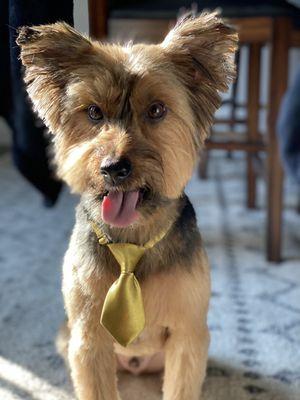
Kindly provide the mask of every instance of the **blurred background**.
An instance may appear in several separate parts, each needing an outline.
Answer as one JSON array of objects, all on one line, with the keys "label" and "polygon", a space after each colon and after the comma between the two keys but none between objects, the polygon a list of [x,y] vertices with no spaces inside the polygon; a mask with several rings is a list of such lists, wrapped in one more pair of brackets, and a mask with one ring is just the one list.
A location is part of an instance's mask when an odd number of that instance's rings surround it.
[{"label": "blurred background", "polygon": [[[228,93],[222,95],[223,105],[216,115],[215,123],[187,191],[196,209],[199,224],[211,263],[213,291],[209,321],[212,336],[207,379],[204,390],[203,400],[221,399],[240,400],[300,400],[300,82],[300,1],[264,0],[241,1],[217,0],[192,2],[180,0],[140,1],[77,0],[27,1],[0,0],[0,225],[0,400],[28,399],[33,400],[72,399],[73,395],[67,372],[54,347],[55,335],[64,317],[61,293],[61,265],[74,221],[74,208],[78,201],[55,177],[48,150],[49,137],[42,124],[32,112],[23,87],[21,68],[15,43],[16,30],[19,26],[54,22],[64,20],[97,39],[124,43],[129,40],[156,43],[160,42],[179,17],[188,11],[196,14],[204,9],[220,9],[221,14],[237,27],[240,37],[240,48],[236,57],[238,77]],[[120,376],[120,387],[124,400],[160,400],[161,376],[135,378],[125,374]]]}]

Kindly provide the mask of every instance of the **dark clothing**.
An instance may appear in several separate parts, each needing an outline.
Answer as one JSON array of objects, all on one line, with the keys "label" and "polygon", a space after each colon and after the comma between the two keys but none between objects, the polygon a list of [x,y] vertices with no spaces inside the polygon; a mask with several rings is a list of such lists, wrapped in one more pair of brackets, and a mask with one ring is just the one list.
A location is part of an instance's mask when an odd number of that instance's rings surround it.
[{"label": "dark clothing", "polygon": [[277,123],[277,129],[282,157],[288,174],[296,180],[300,185],[300,69],[294,82],[286,93],[282,102]]},{"label": "dark clothing", "polygon": [[20,172],[43,194],[47,205],[54,205],[61,188],[61,183],[54,178],[49,162],[47,151],[48,141],[44,133],[46,129],[43,125],[31,111],[31,106],[24,88],[21,63],[19,59],[19,49],[15,42],[17,28],[24,25],[33,25],[51,23],[61,20],[73,25],[73,0],[0,0],[0,52],[1,56],[0,69],[0,90],[1,96],[0,113],[7,121],[13,130],[13,159]]}]

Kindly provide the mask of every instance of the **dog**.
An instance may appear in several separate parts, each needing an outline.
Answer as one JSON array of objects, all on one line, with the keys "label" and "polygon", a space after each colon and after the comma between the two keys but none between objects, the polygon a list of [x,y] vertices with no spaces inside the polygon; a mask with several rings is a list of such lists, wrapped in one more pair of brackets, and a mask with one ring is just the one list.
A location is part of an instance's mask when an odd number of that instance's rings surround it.
[{"label": "dog", "polygon": [[[238,40],[236,30],[225,23],[217,12],[205,12],[200,15],[183,17],[160,44],[106,44],[90,39],[64,23],[20,28],[17,40],[24,69],[24,79],[35,110],[52,133],[58,175],[81,197],[76,213],[76,222],[64,260],[63,271],[63,293],[68,322],[61,332],[59,346],[65,348],[77,399],[82,400],[119,400],[116,376],[117,367],[140,372],[157,370],[164,367],[163,400],[199,400],[206,370],[209,341],[207,318],[210,294],[210,279],[209,266],[197,226],[194,209],[184,191],[193,171],[199,153],[209,133],[215,111],[220,105],[220,92],[226,91],[235,75],[234,56]],[[126,253],[142,251],[134,270],[120,273],[122,261],[113,251],[113,247],[131,250]],[[127,293],[116,292],[116,281],[125,285]],[[125,302],[130,307],[121,314]],[[138,300],[131,300],[133,291]]]}]

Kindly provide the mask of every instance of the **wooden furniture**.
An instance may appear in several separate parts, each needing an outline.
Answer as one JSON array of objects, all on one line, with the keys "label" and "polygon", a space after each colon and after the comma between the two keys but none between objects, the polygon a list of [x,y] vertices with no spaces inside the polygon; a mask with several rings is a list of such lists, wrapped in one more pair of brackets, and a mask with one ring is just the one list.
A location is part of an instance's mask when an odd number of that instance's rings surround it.
[{"label": "wooden furniture", "polygon": [[89,25],[89,32],[92,37],[102,39],[107,37],[108,31],[108,9],[107,0],[89,0],[88,3]]},{"label": "wooden furniture", "polygon": [[[231,23],[237,26],[241,44],[249,45],[248,97],[247,106],[247,131],[245,140],[224,140],[225,134],[222,140],[216,140],[213,135],[207,142],[206,150],[215,149],[225,149],[229,151],[240,150],[246,152],[247,166],[247,205],[250,209],[255,207],[256,199],[256,179],[257,175],[255,165],[259,152],[265,152],[267,163],[266,175],[267,187],[267,236],[266,252],[268,261],[278,262],[281,260],[282,201],[283,193],[283,172],[279,155],[276,133],[276,121],[281,99],[287,87],[288,71],[288,53],[290,46],[300,46],[300,33],[294,29],[292,20],[295,15],[295,8],[287,4],[287,12],[284,8],[285,1],[275,1],[276,5],[281,4],[270,16],[263,16],[255,15],[255,6],[251,16],[234,17],[234,12],[230,11],[225,16],[230,18]],[[145,18],[147,14],[139,12],[133,18],[129,18],[130,12],[118,15],[108,23],[109,12],[106,0],[89,0],[90,32],[93,37],[103,38],[109,33],[119,31],[123,39],[127,32],[138,32],[134,39],[147,39],[158,43],[175,21],[167,12],[163,18],[155,19],[155,25],[149,11],[149,18]],[[267,133],[265,138],[258,131],[260,74],[260,64],[261,48],[270,43],[271,49],[269,95]],[[233,112],[231,120],[219,121],[228,123],[232,127],[234,123],[238,121]],[[267,3],[267,7],[272,7],[272,1],[263,1],[258,4]],[[262,9],[261,14],[267,14],[268,8]],[[242,15],[245,9],[241,8]]]},{"label": "wooden furniture", "polygon": [[[266,180],[267,184],[267,260],[277,262],[281,261],[283,185],[283,172],[279,154],[276,132],[276,121],[282,97],[286,90],[288,77],[288,54],[289,48],[299,44],[300,35],[298,31],[294,31],[291,17],[257,17],[248,19],[235,19],[231,21],[239,28],[240,42],[248,44],[250,53],[249,57],[248,96],[247,108],[248,112],[247,127],[247,139],[242,142],[230,141],[216,142],[212,139],[207,142],[207,149],[213,149],[220,148],[234,150],[244,150],[247,154],[247,180],[248,184],[247,197],[247,204],[249,208],[255,207],[256,197],[256,185],[255,156],[262,151],[266,152],[267,162]],[[260,73],[260,55],[262,46],[269,42],[271,46],[269,94],[267,134],[264,139],[258,130]]]}]

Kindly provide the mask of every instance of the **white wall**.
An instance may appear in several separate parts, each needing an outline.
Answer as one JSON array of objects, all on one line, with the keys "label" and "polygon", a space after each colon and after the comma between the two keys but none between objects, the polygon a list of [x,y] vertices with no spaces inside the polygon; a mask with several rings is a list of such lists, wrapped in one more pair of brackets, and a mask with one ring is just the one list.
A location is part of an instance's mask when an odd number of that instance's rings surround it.
[{"label": "white wall", "polygon": [[87,33],[88,33],[88,11],[87,0],[74,0],[74,23],[76,28],[82,32]]}]

